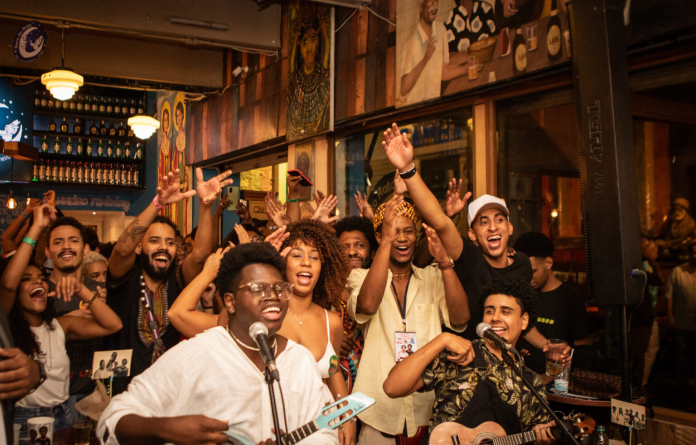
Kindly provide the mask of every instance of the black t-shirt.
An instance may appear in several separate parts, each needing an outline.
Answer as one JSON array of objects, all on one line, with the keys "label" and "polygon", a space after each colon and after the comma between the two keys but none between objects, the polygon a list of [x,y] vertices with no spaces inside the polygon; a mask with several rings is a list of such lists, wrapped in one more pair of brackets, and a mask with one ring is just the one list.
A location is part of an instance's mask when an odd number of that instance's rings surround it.
[{"label": "black t-shirt", "polygon": [[[103,343],[103,338],[95,338],[86,340],[66,340],[66,349],[70,362],[70,394],[90,394],[94,391],[95,383],[90,377],[90,371],[92,367],[94,351],[101,350]],[[56,318],[78,309],[81,301],[77,293],[71,297],[70,303],[60,299],[54,299],[54,307],[56,311]],[[98,282],[84,277],[83,284],[91,291],[96,291],[96,287],[106,288],[105,283]],[[54,292],[57,286],[49,279],[48,281],[49,292]],[[84,377],[79,376],[83,370]]]},{"label": "black t-shirt", "polygon": [[512,264],[504,268],[495,268],[487,261],[481,249],[463,237],[463,249],[459,258],[454,262],[455,270],[467,295],[471,318],[465,331],[459,335],[470,340],[478,338],[476,334],[476,326],[483,320],[483,311],[479,301],[479,293],[493,278],[506,277],[518,278],[531,283],[532,275],[532,270],[529,258],[524,254],[517,252],[514,257]]},{"label": "black t-shirt", "polygon": [[[123,328],[118,332],[104,338],[105,350],[112,350],[133,349],[130,377],[114,379],[113,384],[114,395],[125,391],[132,378],[142,373],[151,365],[153,349],[153,345],[146,346],[140,338],[138,320],[146,318],[146,313],[141,312],[142,306],[140,301],[142,268],[139,256],[137,256],[131,269],[128,273],[119,279],[115,279],[107,272],[107,288],[108,292],[107,303],[112,310],[120,317],[123,323]],[[168,310],[179,295],[184,286],[180,267],[174,267],[167,279],[166,290],[166,298],[164,309],[164,321],[160,325],[161,337],[166,350],[175,346],[180,340],[181,335],[170,323],[167,316]]]}]

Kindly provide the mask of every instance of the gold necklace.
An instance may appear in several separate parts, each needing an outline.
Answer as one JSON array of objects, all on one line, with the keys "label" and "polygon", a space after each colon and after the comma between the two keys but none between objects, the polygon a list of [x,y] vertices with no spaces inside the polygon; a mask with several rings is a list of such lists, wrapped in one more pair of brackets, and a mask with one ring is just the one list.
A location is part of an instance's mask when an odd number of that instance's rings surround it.
[{"label": "gold necklace", "polygon": [[311,310],[313,303],[314,302],[312,302],[308,311],[308,313],[303,320],[300,320],[288,307],[288,312],[293,316],[300,325],[302,325],[304,321],[306,321],[310,314],[311,314]]},{"label": "gold necklace", "polygon": [[401,274],[393,274],[392,277],[394,279],[399,280],[406,277],[410,275],[410,270],[409,272]]},{"label": "gold necklace", "polygon": [[[239,340],[229,328],[229,326],[228,325],[227,329],[232,338],[242,347],[248,350],[259,352],[259,348],[255,348],[247,345]],[[274,342],[272,346],[274,350],[274,357],[277,353],[277,340],[274,336]]]}]

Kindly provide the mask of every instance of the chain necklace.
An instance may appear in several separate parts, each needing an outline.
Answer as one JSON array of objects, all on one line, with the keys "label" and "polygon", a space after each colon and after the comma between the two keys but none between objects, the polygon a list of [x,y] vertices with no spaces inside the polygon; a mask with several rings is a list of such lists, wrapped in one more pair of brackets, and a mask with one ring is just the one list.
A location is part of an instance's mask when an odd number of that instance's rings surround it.
[{"label": "chain necklace", "polygon": [[44,323],[44,327],[46,328],[48,339],[49,353],[49,357],[46,364],[47,364],[46,369],[47,371],[51,371],[52,367],[53,356],[52,355],[52,342],[50,330],[48,325],[45,321]]},{"label": "chain necklace", "polygon": [[[239,340],[229,328],[229,326],[228,325],[227,329],[232,338],[236,341],[235,342],[245,349],[258,352],[260,348],[255,348],[247,345]],[[277,340],[274,336],[274,342],[272,346],[274,350],[274,357],[277,353]]]},{"label": "chain necklace", "polygon": [[409,276],[411,272],[409,270],[409,272],[401,274],[394,274],[393,273],[392,278],[397,280],[397,281]]},{"label": "chain necklace", "polygon": [[287,310],[296,320],[301,326],[305,320],[306,321],[309,316],[310,315],[313,303],[314,302],[312,302],[308,311],[308,313],[301,321],[288,307],[288,310]]}]

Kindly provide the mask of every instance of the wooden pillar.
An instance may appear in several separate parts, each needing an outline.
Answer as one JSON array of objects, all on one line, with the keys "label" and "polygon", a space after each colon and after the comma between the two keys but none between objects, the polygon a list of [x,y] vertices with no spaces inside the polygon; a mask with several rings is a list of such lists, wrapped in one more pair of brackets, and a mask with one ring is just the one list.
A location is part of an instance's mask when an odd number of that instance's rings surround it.
[{"label": "wooden pillar", "polygon": [[483,100],[476,102],[474,106],[473,127],[474,127],[473,146],[473,199],[485,194],[496,195],[496,150],[495,137],[496,133],[495,124],[495,107],[493,101],[489,100]]}]

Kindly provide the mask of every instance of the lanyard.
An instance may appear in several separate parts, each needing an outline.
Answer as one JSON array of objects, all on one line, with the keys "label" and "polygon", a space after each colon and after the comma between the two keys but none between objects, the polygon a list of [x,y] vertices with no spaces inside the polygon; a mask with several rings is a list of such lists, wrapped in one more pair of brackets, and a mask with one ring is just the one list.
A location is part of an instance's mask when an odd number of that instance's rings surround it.
[{"label": "lanyard", "polygon": [[402,323],[403,331],[406,332],[406,312],[407,296],[412,274],[410,274],[405,291],[403,308],[399,300],[397,291],[394,283],[392,278],[391,285],[400,313],[402,319]]}]

